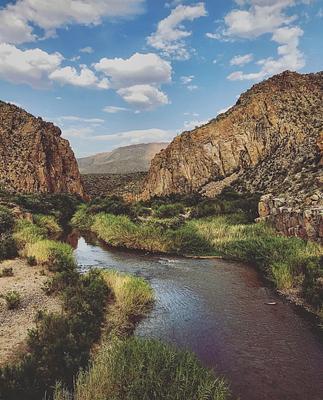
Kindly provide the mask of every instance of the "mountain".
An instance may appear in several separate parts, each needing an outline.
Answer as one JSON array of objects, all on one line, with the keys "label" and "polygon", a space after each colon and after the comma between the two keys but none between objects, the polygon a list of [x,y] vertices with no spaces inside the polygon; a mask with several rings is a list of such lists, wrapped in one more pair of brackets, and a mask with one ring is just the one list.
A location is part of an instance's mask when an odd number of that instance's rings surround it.
[{"label": "mountain", "polygon": [[24,110],[14,105],[0,101],[0,186],[10,191],[27,192],[57,193],[62,192],[85,196],[76,160],[67,140],[62,138],[60,129],[51,123],[35,117]]},{"label": "mountain", "polygon": [[239,190],[259,191],[276,195],[287,193],[293,197],[302,201],[322,184],[320,161],[322,153],[323,111],[323,72],[304,75],[286,71],[256,85],[240,96],[235,106],[208,123],[189,132],[185,132],[175,138],[168,147],[155,156],[145,182],[142,198],[149,198],[156,195],[160,196],[175,193],[189,193],[198,191],[212,197],[218,193],[226,186],[230,185]]},{"label": "mountain", "polygon": [[103,173],[116,174],[124,174],[136,172],[143,172],[148,171],[152,158],[161,150],[166,147],[168,143],[149,143],[145,144],[137,144],[118,148],[110,152],[101,153],[88,157],[77,159],[80,171],[83,174]]}]

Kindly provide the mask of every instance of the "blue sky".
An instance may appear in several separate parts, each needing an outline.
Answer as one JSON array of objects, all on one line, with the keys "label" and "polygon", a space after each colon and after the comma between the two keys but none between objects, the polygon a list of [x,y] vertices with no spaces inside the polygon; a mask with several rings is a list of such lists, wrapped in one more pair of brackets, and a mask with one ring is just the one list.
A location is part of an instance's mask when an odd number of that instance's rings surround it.
[{"label": "blue sky", "polygon": [[61,127],[64,137],[69,139],[77,157],[110,150],[116,147],[142,142],[167,141],[183,130],[188,130],[212,118],[235,103],[239,95],[255,83],[286,69],[308,72],[322,71],[323,57],[323,0],[207,0],[203,1],[155,0],[22,0],[18,1],[0,1],[0,87],[2,100],[16,103],[30,112],[53,122]]}]

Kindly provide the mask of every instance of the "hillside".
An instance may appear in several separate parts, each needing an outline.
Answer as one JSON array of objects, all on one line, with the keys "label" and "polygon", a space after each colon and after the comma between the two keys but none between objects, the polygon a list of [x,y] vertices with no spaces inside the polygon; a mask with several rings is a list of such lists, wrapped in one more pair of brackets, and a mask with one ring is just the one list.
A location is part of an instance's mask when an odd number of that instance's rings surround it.
[{"label": "hillside", "polygon": [[56,193],[63,192],[85,196],[75,157],[68,141],[62,138],[60,129],[51,123],[43,121],[41,118],[37,118],[17,106],[0,101],[0,187],[10,191],[27,192]]},{"label": "hillside", "polygon": [[88,157],[77,159],[80,171],[83,174],[106,174],[104,173],[113,174],[124,174],[138,172],[144,172],[149,170],[151,160],[157,153],[167,146],[167,143],[146,143],[142,144],[131,145],[118,148],[110,152],[101,153]]},{"label": "hillside", "polygon": [[154,157],[146,180],[142,198],[149,198],[156,195],[160,196],[175,193],[188,193],[199,191],[211,197],[217,194],[226,186],[231,184],[240,191],[247,190],[280,195],[285,193],[302,202],[317,189],[322,182],[320,160],[322,156],[321,134],[323,127],[323,72],[304,75],[287,71],[254,86],[249,90],[240,96],[235,106],[208,123],[190,132],[185,132],[174,139],[170,145]]}]

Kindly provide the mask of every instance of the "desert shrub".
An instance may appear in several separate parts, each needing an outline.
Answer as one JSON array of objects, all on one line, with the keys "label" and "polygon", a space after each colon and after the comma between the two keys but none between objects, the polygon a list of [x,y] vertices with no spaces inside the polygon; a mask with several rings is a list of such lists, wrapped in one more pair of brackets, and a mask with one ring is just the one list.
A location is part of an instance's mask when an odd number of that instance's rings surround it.
[{"label": "desert shrub", "polygon": [[16,256],[17,254],[17,250],[16,243],[11,234],[0,234],[0,261],[3,260],[12,258]]},{"label": "desert shrub", "polygon": [[176,203],[174,204],[169,204],[161,205],[155,209],[154,210],[154,215],[159,218],[168,218],[175,217],[185,212],[185,210],[184,206],[180,203]]},{"label": "desert shrub", "polygon": [[[73,400],[99,400],[106,399],[123,400],[128,399],[155,400],[179,400],[183,399],[210,400],[224,400],[230,397],[228,387],[223,379],[216,378],[211,370],[205,369],[192,353],[177,350],[173,347],[154,340],[149,340],[141,338],[132,338],[123,341],[116,339],[103,346],[88,372],[81,373],[76,382]],[[67,400],[67,393],[60,390],[56,395],[55,400]]]},{"label": "desert shrub", "polygon": [[133,216],[133,213],[131,205],[125,202],[122,198],[115,196],[103,198],[97,198],[90,202],[88,210],[90,214],[95,214],[103,212],[115,215],[126,215]]},{"label": "desert shrub", "polygon": [[5,233],[9,233],[12,231],[14,224],[14,218],[11,212],[7,207],[1,206],[0,207],[0,234]]},{"label": "desert shrub", "polygon": [[5,299],[7,306],[8,309],[14,309],[18,308],[21,302],[21,296],[19,292],[12,290],[14,291],[10,291],[4,294],[3,297]]},{"label": "desert shrub", "polygon": [[13,270],[13,268],[11,267],[4,267],[0,273],[0,277],[12,277],[14,275]]},{"label": "desert shrub", "polygon": [[51,215],[36,214],[33,217],[35,224],[46,231],[47,235],[54,236],[52,235],[57,235],[62,233],[62,229],[56,219],[55,216]]},{"label": "desert shrub", "polygon": [[37,261],[35,257],[33,256],[28,256],[26,259],[27,263],[29,266],[33,266],[37,265]]},{"label": "desert shrub", "polygon": [[30,244],[28,244],[25,249],[25,255],[28,257],[32,257],[36,260],[37,264],[47,264],[52,271],[60,271],[67,268],[73,268],[75,263],[73,255],[73,249],[68,244],[51,240],[46,239]]}]

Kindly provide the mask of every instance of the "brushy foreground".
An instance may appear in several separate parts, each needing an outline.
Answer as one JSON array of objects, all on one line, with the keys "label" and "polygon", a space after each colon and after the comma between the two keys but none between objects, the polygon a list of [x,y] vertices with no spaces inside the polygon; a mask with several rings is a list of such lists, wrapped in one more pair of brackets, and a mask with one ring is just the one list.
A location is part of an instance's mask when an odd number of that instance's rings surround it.
[{"label": "brushy foreground", "polygon": [[177,350],[170,346],[157,341],[140,338],[132,338],[125,340],[115,339],[110,342],[105,343],[100,350],[88,372],[81,373],[76,382],[74,396],[69,395],[60,385],[56,388],[55,400],[184,400],[224,400],[229,398],[228,386],[223,379],[215,377],[212,371],[204,368],[192,353]]}]

